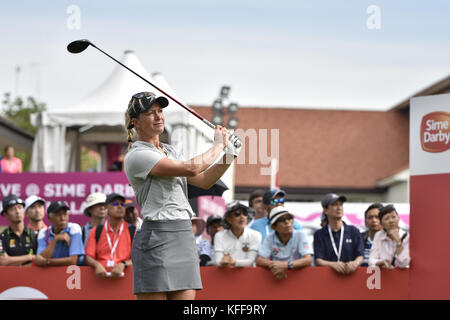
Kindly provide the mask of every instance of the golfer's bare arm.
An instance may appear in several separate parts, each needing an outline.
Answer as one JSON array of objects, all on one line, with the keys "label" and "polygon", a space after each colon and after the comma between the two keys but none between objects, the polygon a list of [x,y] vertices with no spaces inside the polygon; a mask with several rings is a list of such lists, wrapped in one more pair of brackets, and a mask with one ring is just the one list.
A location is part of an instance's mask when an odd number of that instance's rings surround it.
[{"label": "golfer's bare arm", "polygon": [[219,145],[215,145],[206,152],[187,161],[174,160],[166,158],[161,159],[152,169],[149,174],[154,176],[158,176],[162,177],[167,176],[178,176],[191,177],[195,176],[199,174],[209,167],[217,158],[223,150],[223,146]]}]

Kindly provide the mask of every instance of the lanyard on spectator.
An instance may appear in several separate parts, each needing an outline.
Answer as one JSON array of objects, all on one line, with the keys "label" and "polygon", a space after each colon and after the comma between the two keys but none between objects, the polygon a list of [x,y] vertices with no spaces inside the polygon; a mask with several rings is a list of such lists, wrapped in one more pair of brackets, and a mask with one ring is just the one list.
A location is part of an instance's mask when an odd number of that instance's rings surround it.
[{"label": "lanyard on spectator", "polygon": [[121,225],[117,239],[114,244],[115,245],[112,245],[111,240],[109,234],[108,223],[107,225],[108,221],[107,219],[105,222],[105,231],[109,247],[110,247],[111,251],[110,255],[111,257],[111,259],[113,259],[114,253],[117,247],[118,243],[120,239],[121,234],[123,230],[123,224],[124,226],[123,220],[121,224]]},{"label": "lanyard on spectator", "polygon": [[328,229],[330,237],[334,251],[337,257],[337,261],[339,262],[342,251],[343,240],[344,234],[344,223],[341,228],[340,236],[339,251],[337,251],[336,245],[334,239],[335,238],[332,235],[331,228],[328,224]]}]

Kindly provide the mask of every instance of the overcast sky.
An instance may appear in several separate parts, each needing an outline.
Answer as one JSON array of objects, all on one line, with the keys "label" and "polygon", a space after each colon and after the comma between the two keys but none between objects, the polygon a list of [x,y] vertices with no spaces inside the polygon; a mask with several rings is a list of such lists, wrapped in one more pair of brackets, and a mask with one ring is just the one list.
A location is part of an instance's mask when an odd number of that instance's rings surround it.
[{"label": "overcast sky", "polygon": [[[179,96],[190,105],[210,105],[223,85],[231,85],[230,98],[243,106],[323,108],[386,110],[416,92],[450,74],[450,1],[438,1],[292,0],[229,0],[225,1],[205,0],[124,1],[84,0],[17,0],[1,2],[0,7],[1,58],[0,63],[0,93],[9,92],[23,96],[35,96],[52,108],[75,104],[96,89],[110,74],[115,66],[113,62],[93,49],[75,57],[66,51],[67,44],[74,39],[86,38],[119,59],[126,49],[133,49],[149,72],[161,72]],[[367,10],[374,4],[379,11]],[[18,65],[21,73],[15,72]]]}]

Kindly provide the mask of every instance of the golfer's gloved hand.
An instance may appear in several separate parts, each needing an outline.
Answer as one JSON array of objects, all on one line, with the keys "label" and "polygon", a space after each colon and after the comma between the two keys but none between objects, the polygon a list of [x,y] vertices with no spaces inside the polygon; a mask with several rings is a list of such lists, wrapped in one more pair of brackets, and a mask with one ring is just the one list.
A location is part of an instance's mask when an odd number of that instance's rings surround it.
[{"label": "golfer's gloved hand", "polygon": [[236,157],[238,156],[240,151],[242,147],[242,143],[241,141],[236,135],[232,134],[228,139],[226,148],[225,149],[225,154],[230,155],[232,155]]}]

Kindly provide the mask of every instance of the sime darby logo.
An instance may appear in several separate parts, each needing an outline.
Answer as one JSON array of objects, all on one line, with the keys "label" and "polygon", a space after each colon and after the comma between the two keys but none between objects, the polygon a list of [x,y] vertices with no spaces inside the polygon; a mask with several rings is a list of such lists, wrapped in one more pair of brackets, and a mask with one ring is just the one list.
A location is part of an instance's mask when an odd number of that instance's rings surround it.
[{"label": "sime darby logo", "polygon": [[422,118],[420,134],[421,142],[422,149],[427,152],[436,153],[443,152],[450,149],[450,113],[444,112],[438,111],[440,112],[433,112],[426,115]]}]

